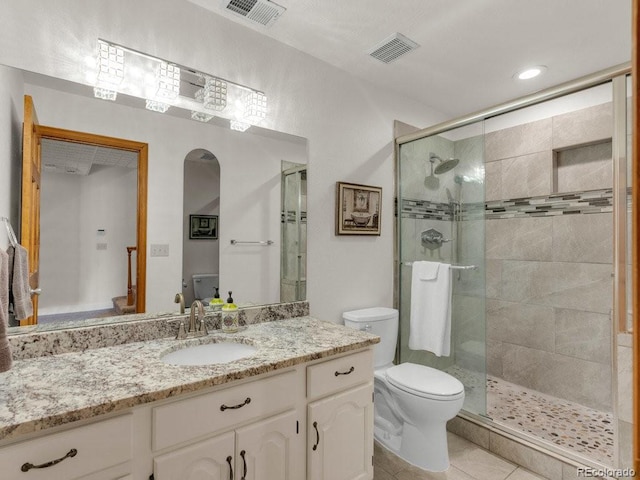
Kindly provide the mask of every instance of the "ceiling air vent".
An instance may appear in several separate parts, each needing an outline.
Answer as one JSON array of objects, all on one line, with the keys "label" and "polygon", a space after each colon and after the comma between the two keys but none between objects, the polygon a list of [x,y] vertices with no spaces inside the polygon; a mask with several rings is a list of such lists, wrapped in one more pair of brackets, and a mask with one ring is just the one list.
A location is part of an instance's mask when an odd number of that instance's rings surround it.
[{"label": "ceiling air vent", "polygon": [[283,7],[267,0],[223,0],[223,5],[225,9],[236,14],[267,27],[274,23],[277,19],[286,9]]},{"label": "ceiling air vent", "polygon": [[420,47],[417,43],[411,40],[399,33],[395,33],[368,51],[370,56],[385,63],[389,63],[397,59],[410,51]]}]

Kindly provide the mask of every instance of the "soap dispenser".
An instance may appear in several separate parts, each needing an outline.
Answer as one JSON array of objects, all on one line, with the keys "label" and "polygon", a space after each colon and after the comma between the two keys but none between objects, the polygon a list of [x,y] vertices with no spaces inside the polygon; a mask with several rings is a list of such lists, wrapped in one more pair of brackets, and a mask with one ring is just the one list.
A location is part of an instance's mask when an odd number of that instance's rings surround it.
[{"label": "soap dispenser", "polygon": [[229,291],[229,296],[225,303],[222,307],[222,331],[226,333],[235,333],[238,329],[238,308],[234,301],[232,297],[232,293],[233,292]]},{"label": "soap dispenser", "polygon": [[214,310],[220,310],[224,303],[224,302],[220,297],[219,292],[219,288],[217,287],[213,287],[215,288],[215,292],[213,297],[208,304],[214,308]]}]

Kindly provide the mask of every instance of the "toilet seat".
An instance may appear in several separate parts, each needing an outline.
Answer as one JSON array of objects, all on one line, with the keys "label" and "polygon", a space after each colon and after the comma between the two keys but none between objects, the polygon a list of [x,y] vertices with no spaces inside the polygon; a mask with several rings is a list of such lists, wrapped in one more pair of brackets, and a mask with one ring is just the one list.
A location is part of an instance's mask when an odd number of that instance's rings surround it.
[{"label": "toilet seat", "polygon": [[390,384],[408,393],[425,398],[444,401],[449,400],[454,400],[464,396],[464,386],[458,379],[442,371],[426,366],[410,363],[402,363],[402,364],[391,367],[386,370],[386,378]]}]

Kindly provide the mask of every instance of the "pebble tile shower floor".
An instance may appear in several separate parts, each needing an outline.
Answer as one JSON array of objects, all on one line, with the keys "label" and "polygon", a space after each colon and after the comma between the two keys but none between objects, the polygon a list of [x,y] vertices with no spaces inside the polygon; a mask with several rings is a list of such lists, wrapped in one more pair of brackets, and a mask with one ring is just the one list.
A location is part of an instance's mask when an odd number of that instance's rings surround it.
[{"label": "pebble tile shower floor", "polygon": [[613,414],[591,409],[575,403],[554,397],[507,382],[501,379],[489,376],[487,380],[487,415],[496,422],[530,434],[606,465],[612,465],[614,444]]}]

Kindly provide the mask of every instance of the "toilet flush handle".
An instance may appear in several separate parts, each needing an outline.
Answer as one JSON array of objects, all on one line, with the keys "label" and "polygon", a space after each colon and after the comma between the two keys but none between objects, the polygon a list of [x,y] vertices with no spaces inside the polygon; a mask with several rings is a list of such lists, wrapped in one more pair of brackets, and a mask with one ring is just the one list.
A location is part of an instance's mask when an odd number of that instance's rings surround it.
[{"label": "toilet flush handle", "polygon": [[367,331],[365,332],[371,331],[371,327],[372,328],[370,324],[366,324],[359,330],[363,331]]}]

